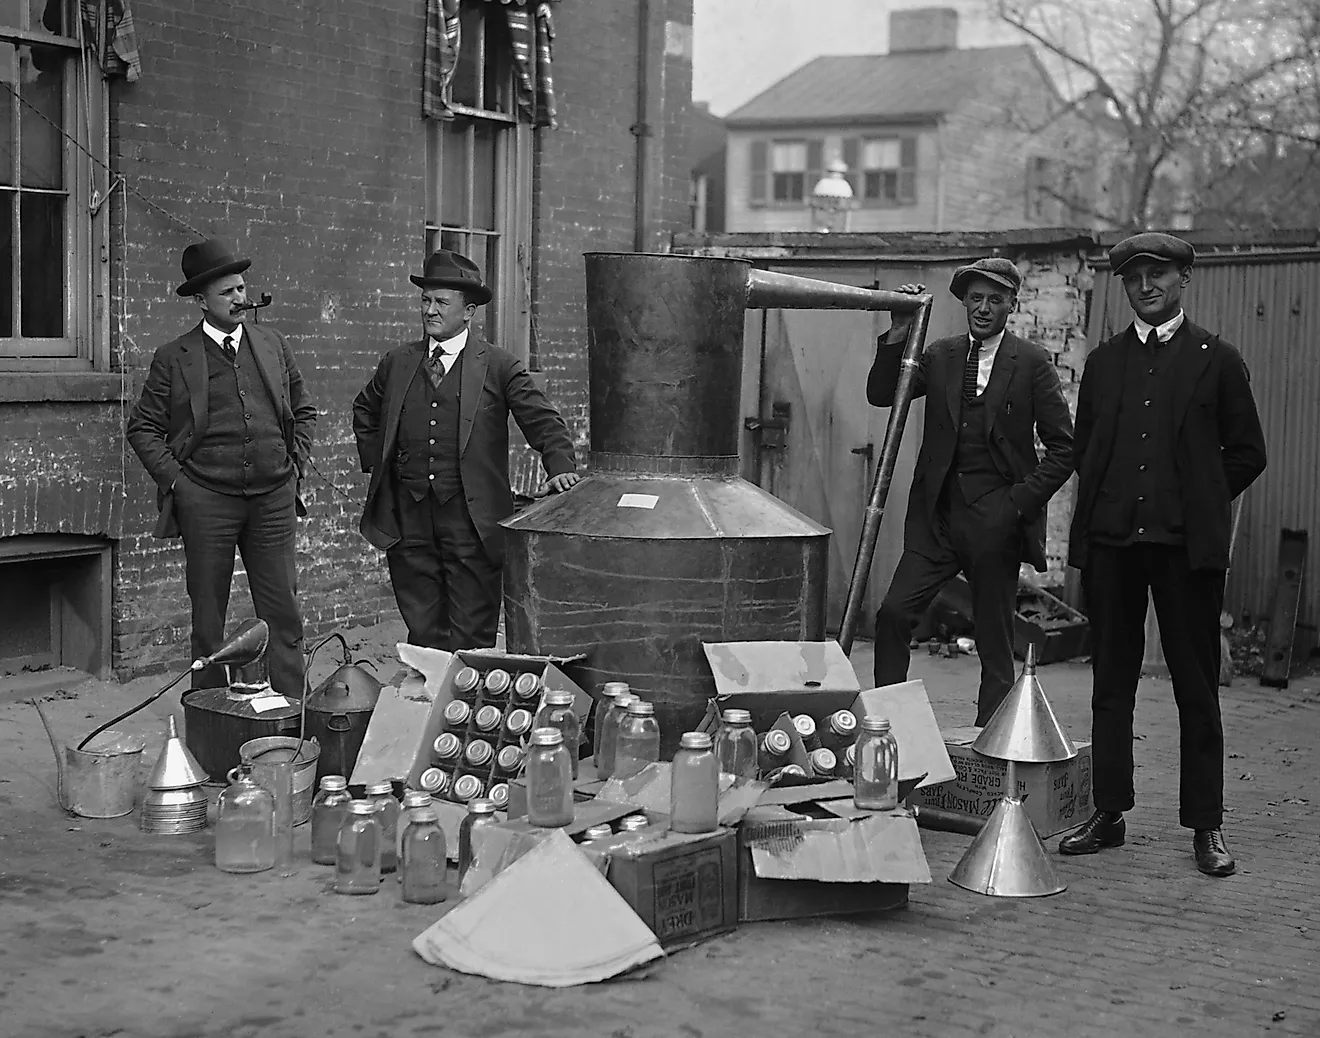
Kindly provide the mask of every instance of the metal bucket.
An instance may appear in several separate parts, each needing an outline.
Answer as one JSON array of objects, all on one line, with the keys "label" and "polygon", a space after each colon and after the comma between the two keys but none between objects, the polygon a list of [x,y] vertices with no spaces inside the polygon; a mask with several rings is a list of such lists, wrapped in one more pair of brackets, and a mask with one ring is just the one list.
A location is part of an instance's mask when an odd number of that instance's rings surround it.
[{"label": "metal bucket", "polygon": [[113,730],[100,733],[83,751],[66,745],[62,781],[61,806],[80,816],[90,818],[110,818],[128,815],[133,809],[139,769],[145,742],[141,737]]},{"label": "metal bucket", "polygon": [[[275,789],[273,769],[262,760],[267,755],[271,755],[274,761],[287,762],[300,743],[296,737],[280,736],[270,736],[245,741],[239,750],[241,761],[251,765],[253,779],[269,790]],[[303,742],[293,768],[293,825],[302,824],[310,820],[317,763],[320,753],[320,746],[316,739],[310,738]]]}]

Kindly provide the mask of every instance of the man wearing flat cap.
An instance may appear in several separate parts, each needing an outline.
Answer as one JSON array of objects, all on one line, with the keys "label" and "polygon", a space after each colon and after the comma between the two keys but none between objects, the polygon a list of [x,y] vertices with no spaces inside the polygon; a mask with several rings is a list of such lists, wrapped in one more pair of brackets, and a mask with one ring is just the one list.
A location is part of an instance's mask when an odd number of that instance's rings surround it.
[{"label": "man wearing flat cap", "polygon": [[362,469],[371,476],[360,529],[368,541],[386,552],[392,586],[412,644],[450,650],[494,646],[498,626],[504,544],[500,522],[514,510],[508,471],[508,418],[511,413],[529,444],[541,454],[549,491],[566,491],[578,482],[572,440],[562,419],[517,357],[470,334],[469,326],[477,308],[492,299],[476,265],[464,255],[441,249],[428,257],[423,274],[409,277],[419,289],[424,338],[395,347],[382,358],[373,376],[353,402],[353,423]]},{"label": "man wearing flat cap", "polygon": [[[956,269],[949,289],[967,311],[968,334],[939,339],[926,346],[914,379],[914,395],[926,397],[923,438],[914,472],[905,527],[904,550],[876,619],[875,682],[882,686],[907,680],[911,630],[941,590],[961,571],[969,583],[981,673],[975,724],[985,726],[1013,683],[1012,631],[1020,564],[1025,561],[1045,571],[1045,504],[1072,473],[1072,422],[1051,357],[1044,349],[1005,330],[1023,280],[1017,267],[1005,258],[986,258]],[[913,316],[900,313],[879,345],[868,383],[868,399],[874,406],[893,406],[902,352]],[[924,286],[904,284],[899,291],[918,293]],[[1036,435],[1044,445],[1044,457],[1037,456]]]},{"label": "man wearing flat cap", "polygon": [[1193,830],[1193,853],[1199,870],[1214,877],[1232,874],[1236,865],[1223,837],[1223,733],[1219,702],[1220,622],[1229,552],[1232,501],[1264,471],[1267,451],[1246,368],[1237,350],[1186,318],[1181,295],[1189,282],[1196,253],[1190,243],[1166,234],[1147,232],[1124,239],[1109,251],[1111,273],[1121,279],[1135,317],[1131,325],[1090,352],[1079,391],[1075,453],[1079,482],[1070,535],[1069,564],[1080,568],[1092,635],[1094,814],[1078,831],[1060,841],[1062,854],[1089,854],[1125,843],[1124,812],[1134,808],[1133,714],[1144,649],[1144,625],[1149,594],[1153,601],[1180,721],[1180,825]]},{"label": "man wearing flat cap", "polygon": [[[226,243],[215,238],[184,249],[178,296],[191,297],[201,309],[201,323],[156,351],[139,400],[128,420],[126,437],[157,485],[159,513],[156,537],[182,536],[192,617],[191,650],[193,659],[212,654],[223,641],[236,549],[242,556],[256,615],[269,625],[268,665],[271,684],[279,693],[300,698],[303,691],[302,621],[296,598],[296,518],[306,513],[298,492],[304,462],[309,458],[317,414],[289,345],[278,331],[246,323],[247,301],[244,274],[252,261],[236,257]],[[226,685],[222,668],[210,667],[193,673],[194,689]]]}]

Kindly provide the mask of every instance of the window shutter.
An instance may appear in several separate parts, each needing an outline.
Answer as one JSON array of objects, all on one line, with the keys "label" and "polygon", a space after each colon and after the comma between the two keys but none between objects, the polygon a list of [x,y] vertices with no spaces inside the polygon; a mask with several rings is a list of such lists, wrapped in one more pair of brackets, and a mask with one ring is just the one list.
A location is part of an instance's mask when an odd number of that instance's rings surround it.
[{"label": "window shutter", "polygon": [[750,144],[750,180],[749,201],[752,206],[765,206],[767,199],[768,142],[764,140],[752,140]]},{"label": "window shutter", "polygon": [[804,198],[809,200],[815,187],[824,175],[824,141],[820,139],[808,139],[807,144],[807,163],[806,180],[804,186]]},{"label": "window shutter", "polygon": [[855,197],[860,197],[862,192],[862,177],[859,169],[860,155],[860,139],[855,137],[843,138],[842,145],[842,160],[848,168],[846,178],[853,190]]},{"label": "window shutter", "polygon": [[900,144],[900,170],[898,180],[898,203],[903,204],[916,203],[917,141],[916,137],[903,137]]}]

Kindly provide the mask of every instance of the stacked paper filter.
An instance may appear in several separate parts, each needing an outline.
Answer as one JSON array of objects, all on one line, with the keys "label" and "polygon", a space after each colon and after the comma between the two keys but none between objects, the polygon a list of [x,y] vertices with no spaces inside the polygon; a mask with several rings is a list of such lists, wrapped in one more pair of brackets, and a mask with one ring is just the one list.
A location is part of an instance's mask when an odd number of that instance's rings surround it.
[{"label": "stacked paper filter", "polygon": [[175,720],[172,714],[168,719],[167,740],[148,781],[150,791],[142,804],[140,827],[143,832],[158,834],[183,834],[199,831],[206,827],[208,801],[202,786],[208,777],[177,734]]}]

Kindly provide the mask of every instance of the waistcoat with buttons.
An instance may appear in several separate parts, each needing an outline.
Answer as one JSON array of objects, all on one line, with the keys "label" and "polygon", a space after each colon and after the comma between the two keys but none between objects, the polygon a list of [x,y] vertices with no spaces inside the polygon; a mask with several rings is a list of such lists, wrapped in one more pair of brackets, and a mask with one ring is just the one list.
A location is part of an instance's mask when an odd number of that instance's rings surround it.
[{"label": "waistcoat with buttons", "polygon": [[191,480],[212,491],[233,496],[253,496],[273,491],[284,485],[294,474],[294,467],[274,403],[245,334],[234,361],[207,335],[204,344],[207,368],[208,420],[204,435],[183,466]]},{"label": "waistcoat with buttons", "polygon": [[1175,455],[1171,388],[1172,360],[1179,349],[1189,348],[1186,319],[1168,343],[1158,346],[1142,344],[1130,326],[1122,346],[1127,355],[1114,444],[1108,465],[1099,488],[1090,521],[1090,535],[1099,542],[1120,546],[1136,542],[1182,544],[1184,523]]},{"label": "waistcoat with buttons", "polygon": [[982,392],[973,400],[961,399],[958,434],[953,463],[950,473],[966,503],[973,503],[992,491],[1005,487],[1007,482],[995,464],[989,450],[984,398]]},{"label": "waistcoat with buttons", "polygon": [[423,501],[429,490],[435,493],[437,504],[445,503],[462,491],[459,461],[459,395],[465,351],[463,351],[436,388],[426,373],[426,360],[420,365],[405,394],[399,421],[395,462],[399,485],[416,501]]}]

